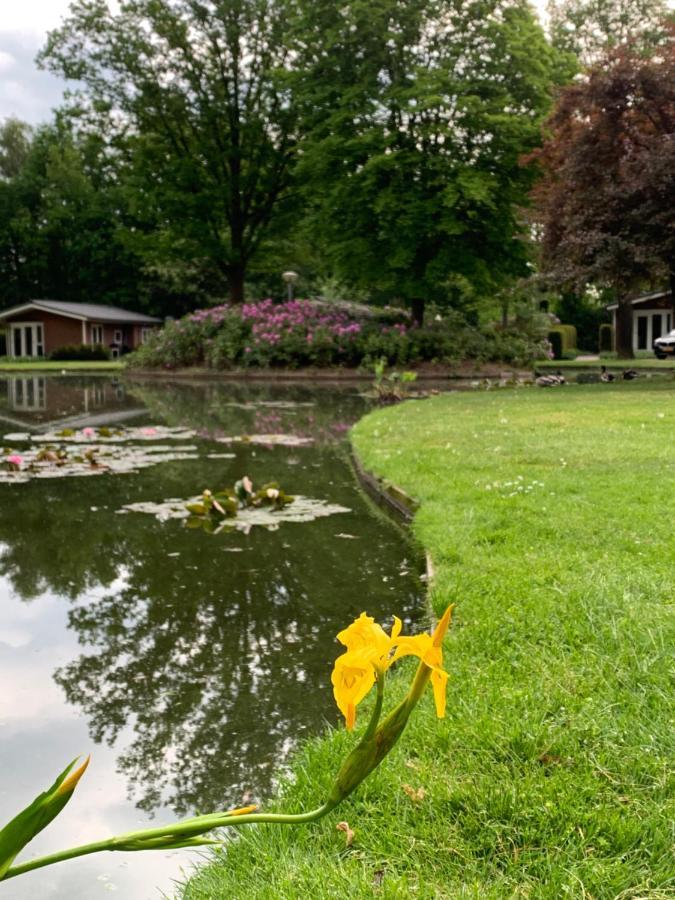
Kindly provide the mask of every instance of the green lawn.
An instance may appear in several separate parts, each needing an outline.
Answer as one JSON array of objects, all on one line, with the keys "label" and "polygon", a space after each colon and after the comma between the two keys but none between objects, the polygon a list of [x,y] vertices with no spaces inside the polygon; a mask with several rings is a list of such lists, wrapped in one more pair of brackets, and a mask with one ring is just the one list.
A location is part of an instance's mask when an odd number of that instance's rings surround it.
[{"label": "green lawn", "polygon": [[[672,613],[674,562],[675,395],[670,385],[639,383],[445,395],[378,411],[358,423],[352,437],[365,466],[398,484],[422,502],[413,526],[416,538],[431,554],[437,572],[430,595],[437,613],[450,600],[457,604],[455,623],[445,644],[446,667],[451,673],[447,718],[436,720],[430,695],[425,698],[397,748],[368,782],[336,812],[317,825],[292,830],[248,829],[215,864],[201,868],[180,893],[187,900],[222,898],[551,898],[667,898],[675,894],[672,837],[673,695],[668,675],[675,635]],[[316,805],[351,738],[341,730],[309,744],[298,758],[281,806],[296,811]],[[356,832],[351,849],[335,826],[345,819]],[[415,666],[405,660],[392,692],[397,694]],[[426,792],[417,803],[403,789],[406,784]]]},{"label": "green lawn", "polygon": [[118,371],[124,368],[124,363],[119,360],[93,361],[55,361],[42,359],[28,360],[14,360],[0,357],[0,371],[13,372],[64,371],[68,372],[77,371]]},{"label": "green lawn", "polygon": [[652,356],[628,360],[611,358],[592,360],[552,360],[538,361],[535,366],[540,369],[547,368],[554,369],[563,368],[599,370],[603,364],[608,370],[647,369],[675,371],[675,358],[660,360]]}]

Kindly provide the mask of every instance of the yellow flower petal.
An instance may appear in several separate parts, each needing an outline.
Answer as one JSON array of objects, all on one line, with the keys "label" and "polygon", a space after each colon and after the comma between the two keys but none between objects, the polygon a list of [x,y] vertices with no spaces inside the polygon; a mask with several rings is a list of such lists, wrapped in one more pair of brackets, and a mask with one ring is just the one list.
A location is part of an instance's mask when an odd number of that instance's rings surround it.
[{"label": "yellow flower petal", "polygon": [[374,619],[363,612],[360,617],[337,635],[338,640],[350,650],[356,650],[368,648],[379,655],[388,653],[391,641],[379,624],[375,623]]},{"label": "yellow flower petal", "polygon": [[391,629],[390,638],[392,642],[396,641],[401,632],[402,628],[402,623],[400,618],[394,615],[394,621]]},{"label": "yellow flower petal", "polygon": [[393,662],[405,656],[413,655],[423,660],[426,653],[432,648],[432,637],[426,633],[413,636],[407,636],[399,637],[396,642],[396,647],[392,661]]},{"label": "yellow flower petal", "polygon": [[431,676],[431,680],[434,697],[436,712],[438,718],[444,718],[446,705],[446,690],[448,678],[448,674],[442,670],[434,669]]},{"label": "yellow flower petal", "polygon": [[348,730],[353,728],[355,720],[355,708],[368,693],[375,682],[375,672],[373,660],[367,649],[348,651],[340,656],[336,661],[331,677],[336,704],[344,716]]},{"label": "yellow flower petal", "polygon": [[447,632],[450,622],[454,605],[450,604],[446,609],[443,615],[439,621],[435,629],[432,637],[434,645],[437,647],[441,647],[444,638]]}]

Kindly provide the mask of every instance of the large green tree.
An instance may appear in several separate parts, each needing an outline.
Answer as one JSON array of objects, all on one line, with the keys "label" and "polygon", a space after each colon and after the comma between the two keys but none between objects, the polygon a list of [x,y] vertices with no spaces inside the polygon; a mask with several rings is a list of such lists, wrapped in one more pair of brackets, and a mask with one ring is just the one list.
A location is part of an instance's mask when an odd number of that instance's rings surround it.
[{"label": "large green tree", "polygon": [[297,90],[307,134],[299,171],[307,194],[313,232],[319,235],[338,276],[382,300],[404,300],[420,320],[426,299],[447,303],[459,281],[488,293],[504,282],[527,273],[527,256],[518,211],[531,184],[531,174],[518,163],[522,154],[536,145],[540,120],[549,107],[555,58],[528,4],[519,0],[424,0],[361,2],[339,5],[327,0],[305,2],[298,50],[302,74]]},{"label": "large green tree", "polygon": [[44,65],[81,85],[73,98],[82,128],[106,130],[112,147],[129,166],[129,176],[135,183],[134,212],[141,223],[137,245],[153,266],[173,267],[186,263],[215,274],[228,285],[232,302],[243,301],[245,273],[289,193],[296,141],[296,113],[287,77],[292,60],[286,35],[289,12],[287,0],[125,0],[114,13],[104,0],[75,0],[63,26],[51,34],[41,58]]},{"label": "large green tree", "polygon": [[96,138],[76,140],[66,127],[58,125],[42,127],[34,133],[24,124],[9,120],[0,130],[0,305],[6,306],[36,297],[78,301],[90,300],[136,306],[142,304],[143,290],[139,284],[140,265],[134,254],[123,242],[119,224],[120,191],[118,183],[106,160],[107,150]]}]

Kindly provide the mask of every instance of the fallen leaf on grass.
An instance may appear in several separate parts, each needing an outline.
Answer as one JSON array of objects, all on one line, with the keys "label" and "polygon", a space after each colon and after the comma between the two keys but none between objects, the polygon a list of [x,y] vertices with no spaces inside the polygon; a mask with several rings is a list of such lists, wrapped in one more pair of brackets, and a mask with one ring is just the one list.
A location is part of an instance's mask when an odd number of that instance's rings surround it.
[{"label": "fallen leaf on grass", "polygon": [[404,791],[413,802],[418,803],[424,800],[426,793],[425,789],[421,787],[417,789],[413,788],[411,785],[403,783],[402,787]]},{"label": "fallen leaf on grass", "polygon": [[346,837],[346,847],[350,847],[354,839],[355,834],[346,821],[342,821],[336,825],[336,830],[344,832]]},{"label": "fallen leaf on grass", "polygon": [[564,758],[556,754],[542,753],[537,760],[541,765],[546,766],[559,765],[569,767],[573,765],[574,761],[570,758]]}]

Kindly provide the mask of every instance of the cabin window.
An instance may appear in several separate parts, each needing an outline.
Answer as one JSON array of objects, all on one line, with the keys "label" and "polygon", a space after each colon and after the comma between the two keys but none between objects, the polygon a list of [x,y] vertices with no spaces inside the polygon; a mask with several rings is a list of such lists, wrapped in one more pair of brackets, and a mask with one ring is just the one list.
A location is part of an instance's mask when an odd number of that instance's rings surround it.
[{"label": "cabin window", "polygon": [[123,335],[121,330],[117,328],[114,332],[114,343],[118,345],[121,345],[123,340]]},{"label": "cabin window", "polygon": [[92,344],[97,345],[103,345],[103,325],[91,325],[91,340]]},{"label": "cabin window", "polygon": [[153,331],[153,329],[149,328],[141,328],[141,343],[146,343]]},{"label": "cabin window", "polygon": [[648,316],[637,316],[637,350],[646,350],[648,346],[648,339],[647,335],[648,327]]}]

